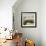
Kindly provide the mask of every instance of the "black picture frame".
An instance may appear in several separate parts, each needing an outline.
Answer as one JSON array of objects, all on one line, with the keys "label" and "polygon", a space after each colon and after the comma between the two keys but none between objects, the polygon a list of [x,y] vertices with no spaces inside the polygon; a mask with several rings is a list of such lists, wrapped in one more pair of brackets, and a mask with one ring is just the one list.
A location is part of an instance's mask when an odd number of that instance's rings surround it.
[{"label": "black picture frame", "polygon": [[21,27],[24,28],[28,28],[28,27],[32,28],[36,28],[37,26],[37,12],[21,12]]}]

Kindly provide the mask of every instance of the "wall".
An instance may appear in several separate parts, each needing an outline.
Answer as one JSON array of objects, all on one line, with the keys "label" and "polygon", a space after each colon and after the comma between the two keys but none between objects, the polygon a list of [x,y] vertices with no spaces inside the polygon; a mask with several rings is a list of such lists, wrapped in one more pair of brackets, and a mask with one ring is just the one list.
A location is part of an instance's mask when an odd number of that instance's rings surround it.
[{"label": "wall", "polygon": [[42,0],[41,3],[41,36],[42,42],[42,46],[46,46],[46,0]]},{"label": "wall", "polygon": [[17,1],[15,0],[0,0],[0,27],[6,27],[10,29],[12,29],[12,8],[13,4]]},{"label": "wall", "polygon": [[[46,37],[44,36],[46,34],[45,32],[46,32],[45,29],[46,26],[44,24],[45,24],[45,21],[44,20],[45,20],[45,18],[43,19],[43,17],[46,17],[46,16],[43,16],[44,15],[45,9],[44,8],[46,7],[44,6],[45,4],[44,4],[45,3],[45,0],[44,0],[44,3],[43,0],[22,0],[22,1],[21,0],[15,3],[15,5],[13,6],[13,14],[14,14],[14,25],[15,25],[14,27],[15,27],[15,30],[18,30],[18,32],[22,32],[23,33],[23,36],[25,40],[27,38],[28,39],[34,40],[36,44],[36,46],[46,46],[46,44],[44,43],[46,41],[42,39],[43,38],[43,36]],[[37,12],[37,27],[36,28],[23,28],[21,27],[21,12]],[[44,21],[44,23],[43,22]],[[19,2],[19,3],[18,2]],[[43,6],[44,6],[44,7]],[[44,9],[44,10],[43,10]],[[44,12],[43,12],[44,11]],[[44,31],[43,30],[44,30]],[[44,32],[44,33],[43,32]],[[45,34],[44,34],[45,33]],[[43,35],[44,34],[44,35]],[[45,38],[44,38],[45,39]]]}]

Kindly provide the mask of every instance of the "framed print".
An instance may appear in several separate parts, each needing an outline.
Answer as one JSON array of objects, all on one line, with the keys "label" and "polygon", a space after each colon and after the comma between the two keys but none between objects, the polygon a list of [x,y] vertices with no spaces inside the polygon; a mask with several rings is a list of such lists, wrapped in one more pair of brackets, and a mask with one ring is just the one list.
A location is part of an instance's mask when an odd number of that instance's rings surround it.
[{"label": "framed print", "polygon": [[35,12],[21,12],[21,27],[36,27],[37,25],[37,13]]}]

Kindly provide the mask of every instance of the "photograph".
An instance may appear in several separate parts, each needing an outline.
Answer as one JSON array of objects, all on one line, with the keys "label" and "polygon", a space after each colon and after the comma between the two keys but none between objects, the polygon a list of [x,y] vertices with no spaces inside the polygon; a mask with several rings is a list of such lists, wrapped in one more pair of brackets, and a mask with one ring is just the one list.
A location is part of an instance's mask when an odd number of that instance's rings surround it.
[{"label": "photograph", "polygon": [[21,12],[21,27],[36,27],[36,20],[37,16],[36,18],[36,12]]},{"label": "photograph", "polygon": [[0,46],[46,46],[46,0],[0,0]]}]

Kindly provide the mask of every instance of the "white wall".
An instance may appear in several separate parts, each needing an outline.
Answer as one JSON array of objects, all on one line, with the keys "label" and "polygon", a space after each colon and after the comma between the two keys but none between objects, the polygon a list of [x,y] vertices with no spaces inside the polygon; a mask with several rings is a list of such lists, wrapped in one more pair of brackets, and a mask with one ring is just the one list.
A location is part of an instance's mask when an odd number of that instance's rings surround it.
[{"label": "white wall", "polygon": [[[23,33],[23,36],[25,38],[27,37],[28,39],[31,39],[35,41],[36,46],[46,46],[46,44],[45,43],[46,41],[45,41],[46,39],[45,38],[46,38],[46,36],[45,35],[46,33],[45,33],[46,31],[45,31],[46,29],[45,28],[46,26],[45,26],[46,24],[45,23],[46,23],[46,21],[44,21],[46,16],[45,12],[46,10],[45,9],[46,6],[45,6],[45,0],[23,0],[22,3],[20,3],[21,0],[17,2],[19,2],[19,4],[17,3],[13,6],[14,19],[15,19],[14,24],[15,24],[15,31],[17,28],[18,32],[22,32]],[[21,27],[21,12],[37,12],[37,28],[23,28]],[[43,34],[45,34],[43,35]],[[17,6],[16,6],[17,5]],[[44,15],[44,16],[43,16]],[[43,31],[44,30],[44,31]],[[43,37],[44,37],[44,38]],[[43,38],[43,39],[42,38]],[[43,40],[44,39],[44,40]],[[42,44],[42,45],[41,45]]]},{"label": "white wall", "polygon": [[41,5],[41,36],[42,42],[42,46],[46,46],[46,0],[42,0]]},{"label": "white wall", "polygon": [[0,27],[6,27],[10,29],[12,28],[12,7],[16,1],[17,0],[0,0]]}]

